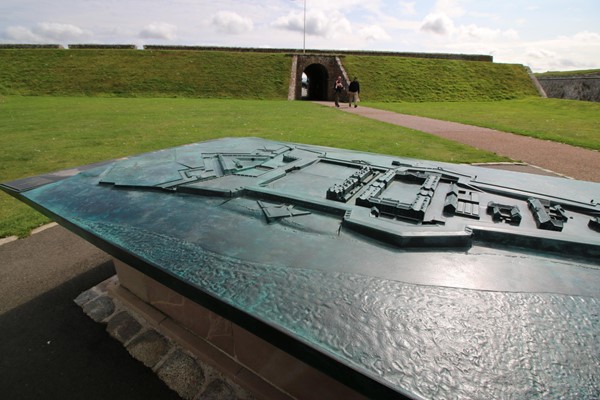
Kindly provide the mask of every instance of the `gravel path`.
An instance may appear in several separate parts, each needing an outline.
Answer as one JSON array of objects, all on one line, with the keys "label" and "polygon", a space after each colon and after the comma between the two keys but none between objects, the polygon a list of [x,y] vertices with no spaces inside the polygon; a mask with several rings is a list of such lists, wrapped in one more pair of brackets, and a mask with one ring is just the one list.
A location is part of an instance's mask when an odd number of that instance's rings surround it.
[{"label": "gravel path", "polygon": [[[600,182],[600,152],[554,142],[464,124],[402,114],[366,107],[350,108],[344,105],[339,110],[346,112],[413,129],[436,135],[480,149],[490,151],[500,155],[569,177],[580,180]],[[333,107],[333,102],[316,102],[325,106]]]}]

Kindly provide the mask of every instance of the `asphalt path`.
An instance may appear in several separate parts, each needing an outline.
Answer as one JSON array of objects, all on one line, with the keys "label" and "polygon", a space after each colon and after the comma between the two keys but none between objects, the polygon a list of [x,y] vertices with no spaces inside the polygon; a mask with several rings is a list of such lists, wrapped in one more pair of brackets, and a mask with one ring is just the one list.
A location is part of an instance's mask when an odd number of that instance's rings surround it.
[{"label": "asphalt path", "polygon": [[164,384],[151,370],[129,355],[120,342],[109,336],[104,326],[93,321],[72,301],[80,294],[115,274],[110,256],[58,225],[26,238],[0,245],[0,398],[10,400],[53,399],[103,399],[179,399],[178,395]]}]

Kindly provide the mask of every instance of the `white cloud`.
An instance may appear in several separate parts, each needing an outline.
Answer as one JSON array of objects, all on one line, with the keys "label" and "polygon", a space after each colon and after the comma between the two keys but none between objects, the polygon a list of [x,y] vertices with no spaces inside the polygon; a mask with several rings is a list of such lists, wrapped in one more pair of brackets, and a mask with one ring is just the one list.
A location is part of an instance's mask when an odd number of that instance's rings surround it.
[{"label": "white cloud", "polygon": [[7,39],[11,41],[22,43],[36,43],[43,42],[43,38],[42,38],[35,34],[29,29],[21,26],[10,26],[5,29],[3,36]]},{"label": "white cloud", "polygon": [[[523,62],[535,66],[535,71],[556,70],[591,69],[598,68],[598,61],[600,58],[600,33],[584,31],[570,36],[560,36],[554,39],[526,43],[523,48],[524,58]],[[514,57],[519,57],[515,53]]]},{"label": "white cloud", "polygon": [[[307,11],[306,18],[306,33],[310,35],[326,38],[333,38],[340,35],[347,35],[351,34],[351,25],[349,20],[342,14],[336,11],[332,11],[327,14],[322,11]],[[304,17],[302,13],[294,12],[290,12],[287,16],[281,17],[274,21],[272,26],[276,28],[293,31],[304,31]]]},{"label": "white cloud", "polygon": [[351,33],[351,23],[344,15],[338,12],[332,12],[328,14],[321,12],[308,12],[306,23],[307,33],[323,36],[327,38],[334,38],[340,35],[347,35]]},{"label": "white cloud", "polygon": [[456,33],[459,40],[489,41],[490,42],[498,40],[514,40],[518,39],[518,32],[512,29],[504,31],[497,29],[492,29],[471,24],[469,25],[463,25],[456,28]]},{"label": "white cloud", "polygon": [[386,41],[391,39],[391,38],[384,29],[377,25],[372,25],[370,26],[366,26],[362,28],[358,31],[359,36],[368,41]]},{"label": "white cloud", "polygon": [[174,40],[176,37],[177,27],[171,24],[161,22],[152,23],[144,27],[138,35],[143,38],[154,39]]},{"label": "white cloud", "polygon": [[293,31],[303,31],[304,27],[303,16],[297,13],[291,13],[286,16],[280,17],[272,23],[272,26],[281,29]]},{"label": "white cloud", "polygon": [[[600,46],[600,33],[585,31],[577,33],[573,37],[572,35],[572,40],[579,43],[580,42],[590,43],[595,44]],[[562,38],[569,40],[571,38],[564,36],[559,37]]]},{"label": "white cloud", "polygon": [[529,49],[526,53],[527,56],[531,58],[541,59],[553,57],[557,57],[555,52],[547,51],[543,49]]},{"label": "white cloud", "polygon": [[434,33],[440,35],[447,35],[451,34],[454,30],[454,23],[447,15],[443,14],[428,14],[424,19],[422,24],[420,28],[422,31]]},{"label": "white cloud", "polygon": [[34,29],[34,33],[35,33],[42,37],[60,41],[61,40],[76,39],[91,35],[90,33],[85,31],[79,27],[69,24],[43,22],[37,25]]},{"label": "white cloud", "polygon": [[600,34],[588,31],[584,31],[570,36],[560,36],[552,39],[529,41],[506,39],[501,31],[494,40],[447,40],[442,51],[449,52],[458,52],[488,54],[493,54],[495,62],[523,64],[531,67],[534,72],[575,70],[586,69],[597,69],[600,56]]},{"label": "white cloud", "polygon": [[68,24],[53,23],[47,22],[42,22],[31,28],[20,26],[10,26],[5,29],[3,36],[12,41],[24,43],[38,43],[61,42],[83,39],[91,36],[93,34],[74,25]]},{"label": "white cloud", "polygon": [[215,26],[220,33],[231,34],[235,35],[249,32],[253,30],[253,23],[251,19],[241,16],[233,12],[227,11],[219,11],[212,19],[212,25]]},{"label": "white cloud", "polygon": [[452,19],[447,14],[429,14],[423,20],[419,30],[447,37],[447,40],[453,40],[461,42],[486,42],[493,43],[500,40],[505,41],[513,41],[519,39],[519,34],[516,30],[512,29],[503,30],[499,29],[494,29],[474,24],[462,25],[456,25]]}]

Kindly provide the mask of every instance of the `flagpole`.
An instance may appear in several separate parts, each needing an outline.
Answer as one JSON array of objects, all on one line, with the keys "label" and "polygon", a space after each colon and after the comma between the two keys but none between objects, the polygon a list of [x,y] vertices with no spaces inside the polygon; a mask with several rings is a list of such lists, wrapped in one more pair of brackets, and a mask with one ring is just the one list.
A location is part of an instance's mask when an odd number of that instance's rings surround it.
[{"label": "flagpole", "polygon": [[304,19],[303,24],[304,28],[303,29],[303,53],[305,53],[306,47],[306,0],[304,0]]}]

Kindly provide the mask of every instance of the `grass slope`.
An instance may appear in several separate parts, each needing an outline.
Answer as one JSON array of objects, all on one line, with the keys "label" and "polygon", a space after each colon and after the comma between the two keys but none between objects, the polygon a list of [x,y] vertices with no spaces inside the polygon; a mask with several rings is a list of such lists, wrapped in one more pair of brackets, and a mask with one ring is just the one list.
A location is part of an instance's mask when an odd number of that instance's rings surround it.
[{"label": "grass slope", "polygon": [[389,57],[347,56],[341,60],[350,77],[357,76],[361,84],[361,96],[364,100],[416,102],[477,101],[488,101],[520,98],[539,95],[524,66],[518,65],[468,61],[428,59]]},{"label": "grass slope", "polygon": [[119,50],[61,50],[43,49],[29,50],[19,49],[15,50],[0,50],[0,93],[7,95],[107,96],[138,97],[185,97],[263,99],[287,99],[292,58],[283,54],[181,51]]},{"label": "grass slope", "polygon": [[[507,160],[493,154],[419,132],[364,118],[307,102],[193,99],[153,99],[78,97],[10,97],[0,98],[0,182],[7,181],[84,164],[221,137],[253,136],[276,140],[337,147],[407,157],[453,162],[481,162]],[[0,237],[13,235],[26,236],[31,229],[49,221],[29,207],[0,191]]]}]

